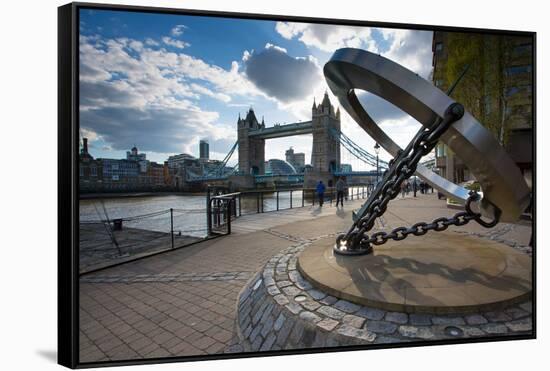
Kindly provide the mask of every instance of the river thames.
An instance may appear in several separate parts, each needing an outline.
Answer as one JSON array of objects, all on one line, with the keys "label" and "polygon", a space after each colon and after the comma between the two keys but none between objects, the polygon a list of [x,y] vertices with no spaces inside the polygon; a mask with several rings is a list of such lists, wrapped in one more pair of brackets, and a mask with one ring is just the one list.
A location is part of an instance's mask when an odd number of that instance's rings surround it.
[{"label": "river thames", "polygon": [[[186,235],[200,237],[206,236],[206,195],[189,195],[174,194],[168,195],[85,199],[81,199],[79,207],[81,222],[87,222],[121,218],[133,220],[123,221],[126,226],[143,229],[164,232],[170,232],[170,208],[174,209],[173,217],[174,231]],[[258,197],[254,194],[242,196],[240,204],[242,215],[258,212]],[[273,193],[263,193],[263,212],[277,210],[277,194]],[[290,209],[290,192],[282,190],[279,194],[279,209]],[[292,207],[302,207],[302,190],[293,190],[292,195]],[[311,204],[311,199],[307,198],[304,202],[305,206]],[[350,192],[357,193],[357,188],[350,188]],[[159,215],[146,216],[155,213]]]}]

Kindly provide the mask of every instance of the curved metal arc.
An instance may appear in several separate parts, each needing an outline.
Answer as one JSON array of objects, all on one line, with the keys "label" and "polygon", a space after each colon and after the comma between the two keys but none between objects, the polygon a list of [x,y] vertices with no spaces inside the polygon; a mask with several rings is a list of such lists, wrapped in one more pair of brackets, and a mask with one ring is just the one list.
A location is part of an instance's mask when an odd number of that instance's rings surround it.
[{"label": "curved metal arc", "polygon": [[[344,48],[337,50],[324,67],[324,72],[328,85],[343,107],[357,123],[387,151],[395,157],[400,148],[376,123],[363,108],[353,89],[361,89],[377,95],[403,110],[425,126],[430,126],[436,119],[444,117],[445,109],[455,101],[422,78],[398,64],[378,55],[359,49]],[[493,204],[502,210],[502,221],[517,219],[529,202],[529,190],[515,164],[487,130],[466,112],[461,120],[457,121],[441,138],[464,162],[482,186],[484,197],[480,204],[480,210],[485,216],[493,217],[495,213]],[[419,165],[416,172],[420,177],[448,196],[465,203],[468,197],[468,190],[453,183],[424,167]]]}]

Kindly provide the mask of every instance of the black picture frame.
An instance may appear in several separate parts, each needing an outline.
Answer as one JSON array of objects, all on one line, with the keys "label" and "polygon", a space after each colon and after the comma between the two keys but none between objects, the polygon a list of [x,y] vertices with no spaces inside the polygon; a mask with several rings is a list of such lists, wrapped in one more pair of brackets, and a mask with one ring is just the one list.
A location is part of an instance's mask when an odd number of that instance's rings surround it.
[{"label": "black picture frame", "polygon": [[[533,339],[537,339],[536,284],[536,168],[536,134],[537,130],[536,87],[536,32],[454,27],[400,23],[370,22],[370,21],[245,13],[137,6],[85,3],[77,2],[58,7],[58,302],[58,363],[69,368],[81,368],[207,360],[330,352],[452,344]],[[533,293],[533,330],[531,335],[516,335],[504,337],[484,337],[479,339],[457,340],[441,340],[426,342],[414,342],[394,344],[384,344],[291,350],[198,356],[159,358],[83,363],[79,362],[79,283],[78,231],[79,169],[78,157],[79,127],[79,27],[79,13],[81,9],[113,10],[131,12],[157,13],[260,20],[300,22],[370,27],[401,28],[416,30],[449,31],[468,33],[479,33],[530,37],[533,41],[533,76],[532,80],[533,92],[533,141],[532,149],[533,167],[532,230],[533,236],[532,271]]]}]

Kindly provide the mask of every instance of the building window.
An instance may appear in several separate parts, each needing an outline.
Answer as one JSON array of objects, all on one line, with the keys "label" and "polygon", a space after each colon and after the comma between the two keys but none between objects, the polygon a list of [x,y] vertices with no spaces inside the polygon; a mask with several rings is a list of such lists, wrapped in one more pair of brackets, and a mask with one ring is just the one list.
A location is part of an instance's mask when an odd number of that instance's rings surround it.
[{"label": "building window", "polygon": [[529,83],[529,85],[520,86],[516,86],[508,88],[505,92],[505,96],[508,97],[510,97],[521,92],[526,92],[524,93],[530,94],[532,89],[532,87]]},{"label": "building window", "polygon": [[435,44],[435,51],[438,52],[442,51],[443,49],[443,43],[441,42],[439,42]]},{"label": "building window", "polygon": [[436,157],[445,157],[446,155],[446,148],[444,144],[440,144],[436,146]]},{"label": "building window", "polygon": [[82,178],[84,175],[84,170],[82,166],[80,166],[79,169],[79,174]]},{"label": "building window", "polygon": [[512,66],[505,69],[507,75],[510,76],[516,75],[524,73],[528,73],[532,72],[532,66],[530,65],[522,65],[518,66]]},{"label": "building window", "polygon": [[532,53],[532,44],[522,44],[514,47],[512,52],[514,56],[519,56],[526,55]]},{"label": "building window", "polygon": [[93,166],[95,167],[91,167],[91,176],[97,176],[97,167]]}]

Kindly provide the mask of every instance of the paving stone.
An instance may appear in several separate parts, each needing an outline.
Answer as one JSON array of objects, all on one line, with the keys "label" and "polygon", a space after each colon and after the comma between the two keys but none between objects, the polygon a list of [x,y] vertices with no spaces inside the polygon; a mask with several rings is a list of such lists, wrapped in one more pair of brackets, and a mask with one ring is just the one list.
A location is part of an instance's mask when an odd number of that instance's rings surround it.
[{"label": "paving stone", "polygon": [[502,311],[493,311],[489,312],[486,312],[482,315],[486,318],[491,322],[504,322],[512,320],[511,316]]},{"label": "paving stone", "polygon": [[253,328],[251,324],[249,325],[248,325],[246,329],[243,331],[243,335],[245,338],[249,338],[249,337],[251,333]]},{"label": "paving stone", "polygon": [[394,323],[385,321],[367,321],[366,325],[366,329],[373,332],[381,334],[390,334],[394,333],[397,329],[398,325]]},{"label": "paving stone", "polygon": [[291,342],[297,345],[300,344],[300,341],[304,331],[304,324],[297,320],[290,334],[289,339]]},{"label": "paving stone", "polygon": [[339,334],[350,337],[359,339],[360,340],[368,342],[372,342],[376,339],[376,334],[367,330],[363,329],[358,329],[349,325],[343,324],[336,330]]},{"label": "paving stone", "polygon": [[302,290],[309,290],[313,288],[313,286],[303,278],[299,278],[296,282],[296,286]]},{"label": "paving stone", "polygon": [[314,323],[319,322],[321,319],[321,317],[317,315],[312,312],[308,311],[302,311],[299,315],[300,318],[306,321]]},{"label": "paving stone", "polygon": [[282,280],[284,281],[278,281],[276,282],[277,286],[279,286],[281,288],[293,285],[293,283],[287,280]]},{"label": "paving stone", "polygon": [[344,312],[348,313],[352,313],[357,312],[360,308],[360,306],[345,300],[338,300],[337,302],[333,304],[333,308],[334,307]]},{"label": "paving stone", "polygon": [[279,331],[283,325],[286,319],[285,315],[281,312],[275,322],[273,326],[273,328],[275,331]]},{"label": "paving stone", "polygon": [[299,305],[293,302],[291,302],[284,306],[291,312],[291,313],[296,314],[300,313],[302,311],[302,307]]},{"label": "paving stone", "polygon": [[506,322],[505,324],[507,328],[514,332],[525,332],[532,331],[532,322],[531,318],[522,318],[524,319],[514,320],[516,321]]},{"label": "paving stone", "polygon": [[453,326],[464,325],[466,324],[464,318],[455,316],[433,316],[432,319],[432,323],[435,325],[440,325]]},{"label": "paving stone", "polygon": [[325,318],[316,324],[316,325],[324,330],[328,331],[332,331],[340,322],[337,321],[329,318]]},{"label": "paving stone", "polygon": [[289,303],[289,301],[286,296],[285,296],[281,294],[273,297],[273,298],[277,303],[277,304],[281,306],[285,305]]},{"label": "paving stone", "polygon": [[277,295],[281,293],[279,289],[274,285],[272,285],[267,287],[267,292],[272,296],[273,296]]},{"label": "paving stone", "polygon": [[265,351],[270,350],[274,343],[276,339],[276,335],[274,333],[270,333],[265,339],[260,348],[259,351]]},{"label": "paving stone", "polygon": [[294,286],[288,286],[281,289],[287,295],[291,297],[293,297],[299,295],[302,291],[296,287]]},{"label": "paving stone", "polygon": [[401,325],[398,330],[401,335],[405,337],[412,338],[417,338],[427,340],[435,338],[435,334],[431,328],[426,326],[427,327],[419,327],[415,326]]},{"label": "paving stone", "polygon": [[262,324],[258,324],[257,326],[253,327],[252,331],[249,338],[252,343],[256,338],[258,336],[259,336],[263,328]]},{"label": "paving stone", "polygon": [[288,275],[291,281],[295,283],[301,277],[300,273],[296,270],[292,270],[291,272],[290,270]]},{"label": "paving stone", "polygon": [[339,300],[335,297],[328,295],[326,297],[320,300],[321,303],[327,305],[331,305],[338,301]]},{"label": "paving stone", "polygon": [[295,321],[290,318],[288,318],[284,323],[280,330],[279,331],[278,330],[276,344],[282,347],[283,346],[287,343],[287,339],[294,325]]},{"label": "paving stone", "polygon": [[377,336],[374,343],[377,344],[383,344],[402,343],[408,341],[399,338],[388,336],[383,336],[377,335]]},{"label": "paving stone", "polygon": [[315,289],[312,289],[307,291],[307,293],[315,300],[320,300],[326,297],[327,295],[324,293],[320,291]]},{"label": "paving stone", "polygon": [[257,351],[259,350],[262,343],[263,343],[263,339],[261,336],[257,336],[253,342],[252,342],[251,346],[251,350],[253,351]]},{"label": "paving stone", "polygon": [[323,306],[318,309],[317,308],[317,312],[330,318],[339,320],[343,318],[345,314],[345,313],[335,308],[328,306]]},{"label": "paving stone", "polygon": [[244,351],[244,349],[242,345],[240,344],[234,344],[224,349],[224,353],[240,353]]},{"label": "paving stone", "polygon": [[473,314],[469,315],[466,315],[464,318],[467,324],[470,325],[479,325],[488,323],[487,319],[481,315],[479,314]]},{"label": "paving stone", "polygon": [[532,301],[528,301],[528,302],[523,303],[519,305],[520,308],[528,312],[528,313],[532,313]]},{"label": "paving stone", "polygon": [[313,311],[317,309],[322,305],[317,302],[312,300],[307,300],[305,301],[300,303],[304,308],[310,311]]},{"label": "paving stone", "polygon": [[387,313],[384,311],[379,309],[367,307],[362,307],[356,314],[355,312],[356,315],[364,317],[371,320],[381,320],[384,316]]},{"label": "paving stone", "polygon": [[409,323],[412,325],[419,326],[426,325],[430,325],[432,324],[431,319],[432,316],[428,314],[418,313],[411,313],[413,314],[409,314]]},{"label": "paving stone", "polygon": [[266,321],[262,321],[263,325],[263,330],[262,328],[261,334],[264,338],[268,335],[267,334],[273,331],[274,320],[272,316],[269,316]]},{"label": "paving stone", "polygon": [[387,312],[385,315],[385,320],[399,324],[406,324],[408,321],[408,316],[406,313],[396,312]]},{"label": "paving stone", "polygon": [[466,337],[474,337],[485,336],[486,334],[479,327],[469,326],[457,326],[457,328],[461,329],[464,333],[465,338]]},{"label": "paving stone", "polygon": [[479,326],[481,327],[479,328],[489,334],[499,335],[501,334],[505,334],[508,332],[508,328],[504,324],[498,323],[489,323],[487,324]]},{"label": "paving stone", "polygon": [[[309,326],[305,326],[304,329],[302,336],[300,340],[300,347],[302,347],[311,348],[313,344],[318,333],[315,330],[315,329]],[[321,335],[320,332],[319,335]]]},{"label": "paving stone", "polygon": [[350,314],[346,315],[342,318],[342,322],[353,327],[357,328],[361,328],[365,322],[365,319],[355,315]]},{"label": "paving stone", "polygon": [[270,315],[274,307],[274,303],[270,303],[265,309],[263,314],[260,320],[261,323],[265,323]]},{"label": "paving stone", "polygon": [[518,307],[510,307],[505,310],[505,312],[515,320],[529,316],[530,316],[530,313]]}]

